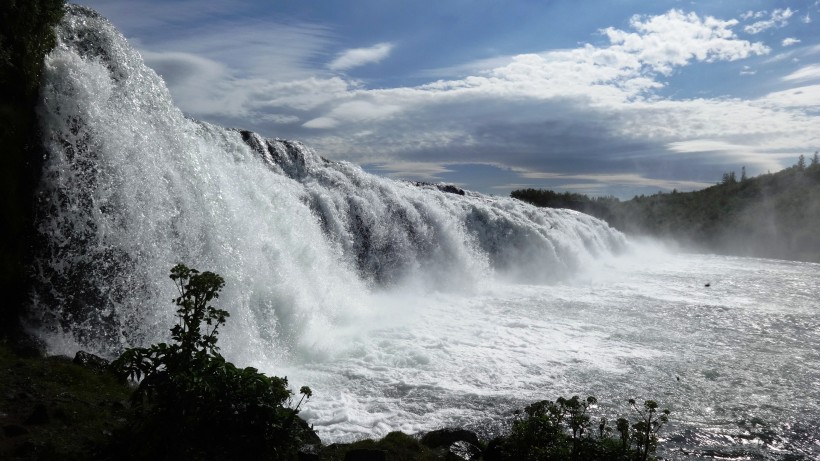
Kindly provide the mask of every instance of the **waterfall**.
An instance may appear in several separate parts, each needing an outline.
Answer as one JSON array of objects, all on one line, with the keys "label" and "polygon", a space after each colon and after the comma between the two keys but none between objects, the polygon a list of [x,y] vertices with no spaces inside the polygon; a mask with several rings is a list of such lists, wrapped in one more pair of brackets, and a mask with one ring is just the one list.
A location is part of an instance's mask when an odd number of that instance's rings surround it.
[{"label": "waterfall", "polygon": [[110,357],[126,347],[165,340],[174,319],[174,288],[166,275],[176,262],[223,275],[227,283],[218,305],[230,312],[223,348],[278,361],[306,353],[327,330],[370,305],[371,293],[409,286],[416,290],[468,290],[487,279],[550,284],[623,247],[624,236],[593,217],[567,210],[539,209],[509,198],[490,197],[450,187],[395,181],[368,174],[352,163],[324,159],[305,145],[192,120],[175,107],[163,81],[106,19],[83,7],[70,6],[58,30],[59,45],[46,58],[39,115],[47,153],[39,195],[37,260],[30,321],[54,349],[83,347]]}]

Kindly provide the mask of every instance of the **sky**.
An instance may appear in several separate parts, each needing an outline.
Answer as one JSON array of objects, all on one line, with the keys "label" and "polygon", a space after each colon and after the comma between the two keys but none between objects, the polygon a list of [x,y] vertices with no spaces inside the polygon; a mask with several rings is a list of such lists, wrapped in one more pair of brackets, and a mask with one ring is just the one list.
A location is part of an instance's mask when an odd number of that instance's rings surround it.
[{"label": "sky", "polygon": [[724,172],[745,170],[750,177],[795,165],[800,154],[810,157],[820,146],[820,0],[711,0],[707,1],[643,0],[346,0],[85,0],[80,2],[106,16],[140,52],[145,62],[164,78],[178,107],[191,117],[228,127],[250,129],[267,137],[300,140],[326,158],[353,162],[376,174],[397,179],[448,183],[491,195],[508,195],[511,190],[532,187],[624,198],[661,191],[702,189],[720,181]]}]

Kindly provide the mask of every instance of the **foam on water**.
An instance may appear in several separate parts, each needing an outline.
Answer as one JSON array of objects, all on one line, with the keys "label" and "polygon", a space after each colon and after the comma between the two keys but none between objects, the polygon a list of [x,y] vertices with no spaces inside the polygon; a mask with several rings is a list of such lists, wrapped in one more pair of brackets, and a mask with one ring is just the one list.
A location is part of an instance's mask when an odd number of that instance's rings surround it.
[{"label": "foam on water", "polygon": [[[710,256],[678,255],[646,244],[632,243],[600,221],[573,211],[537,209],[514,200],[388,180],[367,174],[353,164],[325,160],[304,145],[189,120],[174,106],[163,82],[105,19],[73,5],[59,29],[59,45],[47,58],[39,112],[48,153],[40,192],[38,280],[30,320],[56,353],[73,354],[78,347],[111,357],[125,347],[167,340],[174,319],[173,290],[167,271],[177,262],[222,274],[227,282],[219,303],[231,316],[218,344],[230,360],[289,378],[294,386],[311,385],[315,394],[303,413],[327,442],[379,435],[398,429],[412,432],[462,424],[491,433],[516,405],[561,395],[594,394],[611,403],[630,397],[654,398],[672,406],[677,421],[670,429],[669,447],[692,450],[743,442],[760,445],[755,457],[786,450],[817,455],[820,325],[816,305],[819,265]],[[773,437],[750,422],[765,421]]]},{"label": "foam on water", "polygon": [[400,298],[417,314],[410,320],[362,331],[329,361],[305,363],[286,370],[293,380],[310,383],[318,392],[306,415],[327,440],[347,440],[364,436],[381,436],[392,430],[425,431],[448,425],[464,425],[489,434],[502,428],[496,423],[510,418],[512,410],[535,400],[578,394],[599,396],[604,414],[625,414],[627,398],[653,398],[673,410],[673,423],[664,430],[666,459],[688,459],[711,455],[774,460],[786,452],[800,459],[814,459],[819,453],[820,316],[816,305],[820,265],[803,263],[714,256],[664,253],[661,259],[625,256],[608,261],[609,271],[551,285],[497,284],[470,295],[439,294],[418,299]]}]

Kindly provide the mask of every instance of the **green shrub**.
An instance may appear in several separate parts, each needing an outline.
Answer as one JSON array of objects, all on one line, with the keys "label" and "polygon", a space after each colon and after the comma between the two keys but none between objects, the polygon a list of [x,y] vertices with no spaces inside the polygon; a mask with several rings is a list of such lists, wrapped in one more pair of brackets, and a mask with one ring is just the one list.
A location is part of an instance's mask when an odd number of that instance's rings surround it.
[{"label": "green shrub", "polygon": [[211,272],[199,272],[180,264],[172,268],[170,276],[179,291],[179,296],[173,300],[177,306],[178,323],[171,330],[172,344],[159,343],[146,348],[127,349],[111,366],[121,376],[140,381],[131,399],[139,417],[122,439],[122,453],[137,459],[291,459],[306,435],[303,423],[297,417],[298,409],[304,399],[311,397],[311,390],[306,386],[301,388],[302,398],[294,408],[290,407],[292,392],[287,388],[287,378],[269,377],[250,367],[242,369],[223,359],[216,346],[218,331],[230,314],[210,305],[224,285],[222,277]]},{"label": "green shrub", "polygon": [[[588,397],[585,401],[576,396],[569,399],[559,398],[554,402],[546,400],[534,403],[526,407],[523,413],[517,412],[508,436],[491,441],[484,457],[489,461],[523,460],[528,461],[579,460],[646,461],[657,446],[657,432],[667,420],[669,411],[664,409],[662,416],[657,415],[657,403],[648,399],[644,404],[644,409],[640,410],[631,398],[629,402],[639,419],[633,424],[626,418],[618,418],[615,432],[608,424],[608,419],[601,417],[595,428],[589,411],[598,403],[596,397]],[[617,436],[612,435],[617,431]]]}]

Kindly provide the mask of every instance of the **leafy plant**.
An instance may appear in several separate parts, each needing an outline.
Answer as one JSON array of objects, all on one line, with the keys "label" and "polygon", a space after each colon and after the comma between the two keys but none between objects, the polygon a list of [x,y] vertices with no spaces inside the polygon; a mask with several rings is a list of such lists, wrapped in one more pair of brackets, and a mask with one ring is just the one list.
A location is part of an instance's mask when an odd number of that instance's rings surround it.
[{"label": "leafy plant", "polygon": [[650,452],[654,452],[657,445],[657,433],[664,424],[668,422],[668,416],[671,412],[667,409],[664,409],[659,416],[657,413],[658,404],[653,400],[646,400],[643,404],[643,410],[639,409],[634,399],[629,399],[629,403],[633,409],[640,417],[639,421],[632,425],[634,430],[633,437],[637,444],[638,454],[641,460],[646,461]]},{"label": "leafy plant", "polygon": [[657,403],[651,400],[645,401],[643,410],[638,409],[633,399],[629,401],[639,418],[633,425],[627,418],[618,418],[615,431],[609,426],[607,418],[600,418],[596,431],[592,429],[593,425],[591,411],[597,403],[596,397],[588,397],[584,400],[577,396],[570,398],[558,398],[555,402],[546,400],[534,403],[526,407],[523,413],[517,411],[509,436],[491,441],[485,454],[485,459],[501,461],[514,460],[542,461],[559,460],[591,460],[646,461],[657,446],[657,433],[668,419],[669,411],[664,409],[661,416],[657,414]]},{"label": "leafy plant", "polygon": [[220,355],[216,346],[219,329],[229,316],[228,312],[210,305],[224,285],[224,279],[215,273],[198,271],[179,264],[172,269],[170,275],[180,295],[173,300],[177,307],[177,323],[171,330],[172,344],[161,343],[145,348],[127,349],[111,366],[121,376],[140,381],[130,400],[140,415],[124,442],[135,459],[284,459],[292,457],[307,435],[304,424],[297,416],[300,405],[313,394],[307,385],[300,389],[301,398],[295,407],[290,407],[292,392],[287,388],[287,378],[268,377],[252,367],[238,368]]}]

